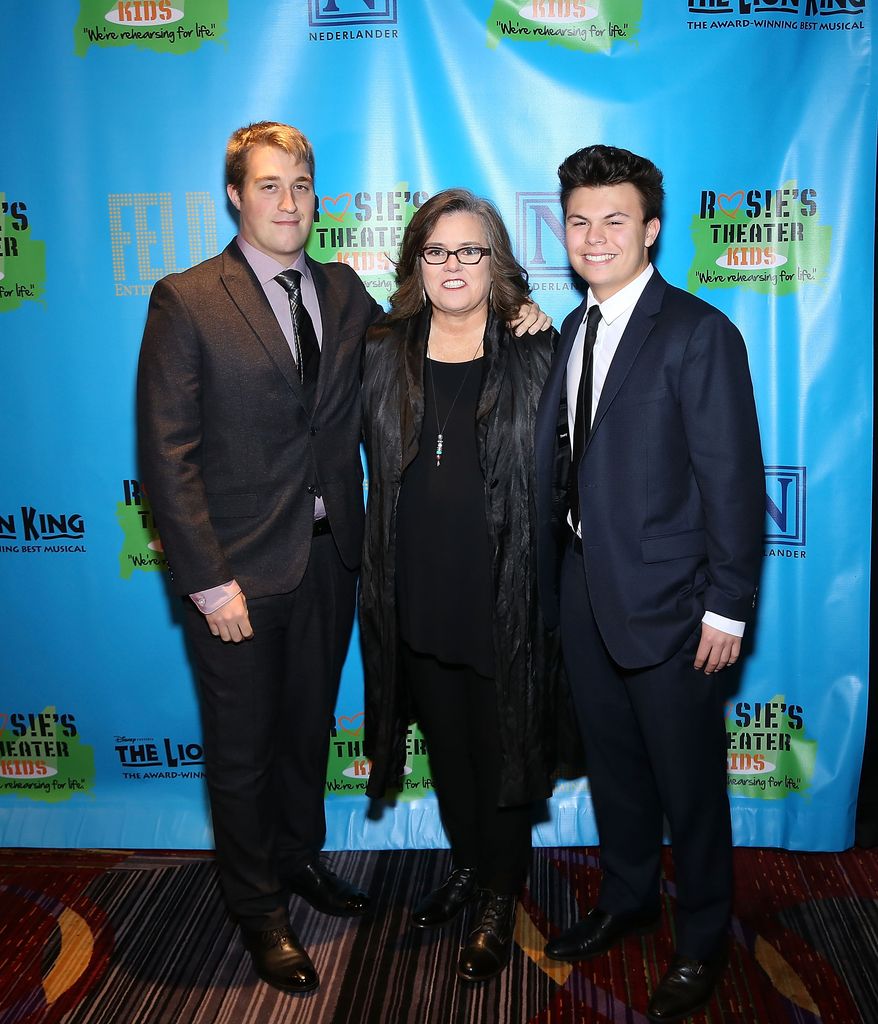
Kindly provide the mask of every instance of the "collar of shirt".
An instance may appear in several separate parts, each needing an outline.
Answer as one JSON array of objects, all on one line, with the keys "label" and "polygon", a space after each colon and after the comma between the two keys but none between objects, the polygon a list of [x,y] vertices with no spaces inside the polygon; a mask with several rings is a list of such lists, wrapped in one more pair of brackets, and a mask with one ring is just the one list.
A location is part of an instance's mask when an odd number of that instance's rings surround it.
[{"label": "collar of shirt", "polygon": [[[602,319],[599,324],[593,354],[592,383],[592,417],[596,410],[609,368],[632,312],[654,271],[652,262],[634,280],[599,305]],[[582,368],[586,313],[578,329],[567,364],[567,389],[569,430],[572,438],[577,394]],[[594,305],[597,301],[589,288],[587,309]]]},{"label": "collar of shirt", "polygon": [[260,283],[284,335],[292,350],[294,350],[290,312],[289,296],[283,287],[274,279],[279,272],[286,269],[296,269],[302,274],[301,289],[303,303],[313,322],[318,342],[322,348],[322,324],[319,304],[310,269],[302,251],[292,264],[285,266],[255,247],[238,235],[236,241],[241,251]]}]

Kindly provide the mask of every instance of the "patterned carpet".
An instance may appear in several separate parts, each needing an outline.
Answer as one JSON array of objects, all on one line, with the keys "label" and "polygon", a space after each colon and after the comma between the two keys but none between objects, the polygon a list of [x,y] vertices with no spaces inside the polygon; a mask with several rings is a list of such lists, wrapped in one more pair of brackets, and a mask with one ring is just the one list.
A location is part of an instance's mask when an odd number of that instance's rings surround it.
[{"label": "patterned carpet", "polygon": [[[675,902],[672,860],[667,856],[663,882],[666,914],[661,931],[645,939],[630,939],[608,956],[573,967],[544,960],[542,944],[592,903],[598,876],[595,849],[536,850],[529,886],[519,908],[512,965],[499,979],[474,987],[458,983],[453,970],[464,921],[436,933],[407,928],[407,911],[419,894],[440,882],[448,867],[447,852],[351,853],[329,855],[335,869],[371,892],[377,911],[359,922],[322,917],[299,901],[292,905],[292,924],[309,949],[323,981],[319,990],[307,996],[285,996],[258,981],[222,908],[212,862],[208,855],[16,850],[0,850],[0,1024],[575,1024],[646,1024],[645,1006],[674,946],[669,914]],[[736,851],[737,887],[728,972],[707,1010],[691,1019],[697,1024],[875,1024],[878,1020],[878,853],[858,850],[822,855],[744,849]]]}]

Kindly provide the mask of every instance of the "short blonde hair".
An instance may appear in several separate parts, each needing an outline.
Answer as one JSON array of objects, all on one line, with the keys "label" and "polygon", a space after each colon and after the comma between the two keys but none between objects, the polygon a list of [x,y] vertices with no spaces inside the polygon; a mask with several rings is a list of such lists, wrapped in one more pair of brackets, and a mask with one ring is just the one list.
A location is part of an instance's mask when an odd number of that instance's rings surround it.
[{"label": "short blonde hair", "polygon": [[263,121],[240,128],[233,132],[228,142],[226,152],[226,181],[236,192],[240,193],[245,179],[249,152],[253,147],[261,145],[272,145],[278,147],[298,161],[307,163],[313,179],[315,171],[314,153],[311,145],[307,138],[295,127],[277,122]]}]

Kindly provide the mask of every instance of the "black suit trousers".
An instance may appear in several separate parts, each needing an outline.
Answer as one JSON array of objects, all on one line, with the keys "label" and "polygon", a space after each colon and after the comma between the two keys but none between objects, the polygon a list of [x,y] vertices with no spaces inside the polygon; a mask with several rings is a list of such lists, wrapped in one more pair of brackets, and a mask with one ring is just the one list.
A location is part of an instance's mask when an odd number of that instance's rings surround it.
[{"label": "black suit trousers", "polygon": [[201,706],[207,780],[220,881],[231,915],[246,927],[264,929],[288,924],[287,897],[282,881],[316,855],[325,841],[324,797],[328,747],[341,671],[348,646],[355,605],[356,573],[342,564],[331,535],[312,538],[308,565],[301,583],[293,592],[247,600],[254,639],[228,644],[211,635],[203,616],[187,598],[186,632],[195,666]]},{"label": "black suit trousers", "polygon": [[669,888],[677,903],[677,952],[700,960],[712,956],[723,941],[730,917],[733,885],[731,829],[727,785],[723,690],[716,674],[708,676],[692,667],[701,631],[700,621],[682,648],[662,664],[632,671],[615,664],[605,647],[592,612],[582,556],[569,544],[561,568],[561,630],[563,654],[585,747],[589,780],[601,847],[602,880],[598,906],[609,913],[658,909],[664,817],[669,824],[676,872]]}]

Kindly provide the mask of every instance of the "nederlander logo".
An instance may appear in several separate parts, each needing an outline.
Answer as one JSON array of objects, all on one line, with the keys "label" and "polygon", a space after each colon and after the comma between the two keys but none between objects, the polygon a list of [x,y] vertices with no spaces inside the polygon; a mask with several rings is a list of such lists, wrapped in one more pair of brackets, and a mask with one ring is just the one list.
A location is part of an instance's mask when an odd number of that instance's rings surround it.
[{"label": "nederlander logo", "polygon": [[778,28],[798,30],[851,30],[863,28],[862,15],[869,0],[688,0],[688,12],[698,18],[687,22],[689,30],[759,28]]},{"label": "nederlander logo", "polygon": [[106,47],[133,45],[159,52],[186,53],[195,50],[208,40],[216,40],[225,33],[225,23],[228,17],[227,0],[114,0],[81,0],[80,15],[74,30],[75,54],[83,56],[91,45]]},{"label": "nederlander logo", "polygon": [[185,215],[188,245],[188,263],[178,266],[175,227],[177,218],[171,193],[125,193],[108,195],[110,237],[115,295],[119,297],[148,296],[156,280],[194,265],[217,252],[216,210],[213,198],[209,192],[186,192],[185,197]]},{"label": "nederlander logo", "polygon": [[74,512],[49,512],[27,505],[21,506],[19,512],[0,513],[0,553],[85,553],[85,524],[82,514]]},{"label": "nederlander logo", "polygon": [[46,279],[45,264],[45,242],[34,239],[31,234],[27,203],[20,199],[10,201],[5,193],[0,192],[0,312],[11,311],[27,301],[41,300]]},{"label": "nederlander logo", "polygon": [[415,212],[428,198],[427,192],[412,190],[402,181],[394,189],[372,192],[347,192],[320,197],[314,223],[306,248],[307,254],[321,262],[346,262],[357,271],[372,296],[383,304],[395,287],[395,267],[392,261],[400,247],[404,229]]},{"label": "nederlander logo", "polygon": [[615,42],[631,42],[638,36],[643,4],[640,0],[541,0],[495,0],[488,19],[488,46],[493,49],[504,39],[532,42],[546,42],[585,52],[609,52]]},{"label": "nederlander logo", "polygon": [[692,293],[703,287],[716,288],[744,286],[754,291],[782,295],[798,290],[801,286],[822,280],[829,262],[832,228],[819,223],[819,196],[816,188],[799,188],[797,181],[789,181],[779,188],[756,188],[706,189],[701,192],[698,212],[693,217],[691,227],[695,256],[689,272],[687,286]]},{"label": "nederlander logo", "polygon": [[394,27],[397,22],[397,0],[308,0],[309,12],[309,40],[322,42],[346,40],[389,39],[398,37],[398,30]]},{"label": "nederlander logo", "polygon": [[805,559],[806,555],[806,466],[765,466],[766,510],[764,541],[764,557]]},{"label": "nederlander logo", "polygon": [[572,291],[571,274],[565,244],[563,213],[557,191],[551,192],[516,192],[516,257],[528,273],[529,281],[534,292]]}]

